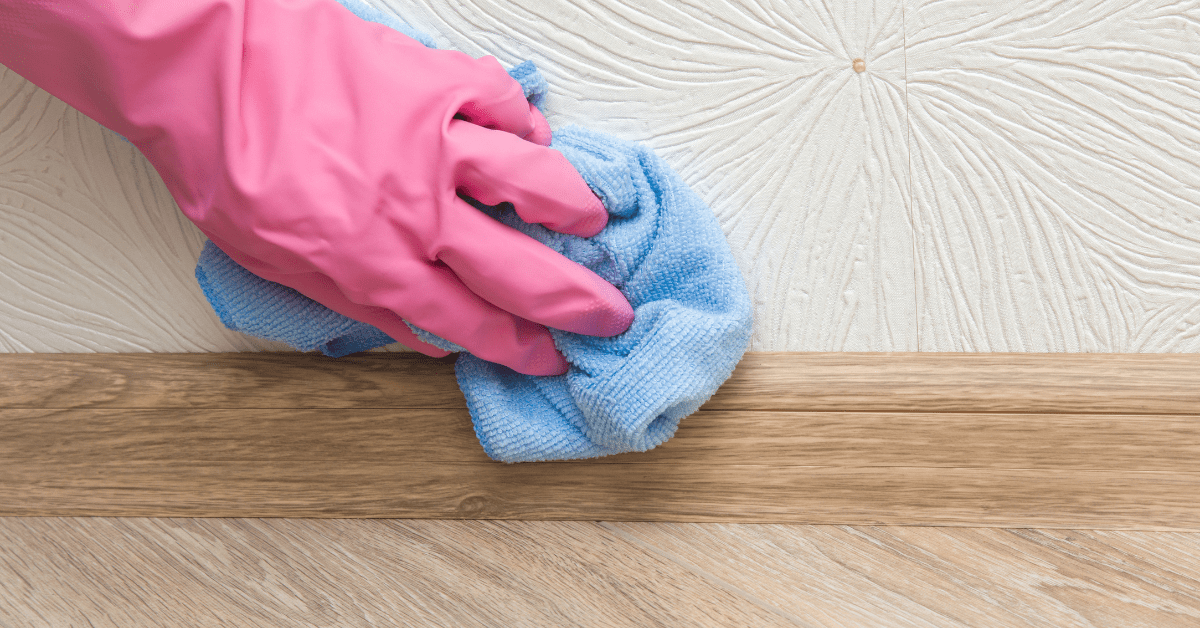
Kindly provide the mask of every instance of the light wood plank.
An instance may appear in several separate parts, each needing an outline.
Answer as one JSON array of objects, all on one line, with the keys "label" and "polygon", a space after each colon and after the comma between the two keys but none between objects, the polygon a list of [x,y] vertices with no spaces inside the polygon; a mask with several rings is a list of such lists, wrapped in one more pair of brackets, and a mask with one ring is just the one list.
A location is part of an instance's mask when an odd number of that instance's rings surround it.
[{"label": "light wood plank", "polygon": [[[0,359],[7,366],[0,397],[0,514],[377,517],[866,523],[1178,529],[1200,529],[1200,418],[1179,412],[1198,391],[1196,356],[1016,356],[751,354],[713,402],[684,422],[678,436],[654,451],[579,462],[507,466],[486,460],[473,432],[449,362],[412,355],[370,355],[341,360],[298,354],[232,355],[10,355]],[[1043,413],[996,412],[1014,407]]]},{"label": "light wood plank", "polygon": [[1012,414],[741,411],[701,410],[683,421],[675,437],[654,450],[596,459],[595,464],[672,463],[682,465],[734,465],[748,463],[777,466],[800,465],[845,468],[897,467],[1141,471],[1200,473],[1200,415]]},{"label": "light wood plank", "polygon": [[231,519],[0,518],[0,615],[4,626],[52,626],[335,625],[576,625],[901,626],[921,628],[1000,627],[1191,627],[1200,619],[1200,534],[1074,530],[547,522]]},{"label": "light wood plank", "polygon": [[1188,414],[1200,407],[1200,354],[1111,354],[829,353],[749,353],[709,403],[706,409],[738,409],[832,411],[863,411],[1067,413]]},{"label": "light wood plank", "polygon": [[[729,379],[706,405],[705,409],[821,411],[1190,414],[1200,409],[1200,354],[1091,354],[759,353],[748,353]],[[283,353],[222,353],[214,354],[0,354],[0,407],[51,408],[76,407],[339,408],[398,408],[465,407],[453,375],[452,359],[435,360],[414,354],[363,354],[334,360],[317,354]]]},{"label": "light wood plank", "polygon": [[300,469],[312,464],[344,466],[366,461],[393,460],[408,462],[490,462],[476,438],[467,409],[236,409],[232,410],[75,408],[50,410],[0,409],[0,459],[14,463],[39,461],[104,465],[112,461],[169,463],[178,460],[262,462]]},{"label": "light wood plank", "polygon": [[605,464],[569,463],[524,464],[364,461],[345,466],[320,462],[286,465],[271,462],[179,460],[150,462],[113,460],[106,464],[20,462],[0,468],[0,515],[358,517],[829,523],[1200,530],[1197,496],[1200,474],[1149,472],[923,468],[850,468],[753,465]]},{"label": "light wood plank", "polygon": [[758,604],[591,523],[559,523],[550,528],[489,522],[238,520],[55,519],[0,519],[0,618],[3,626],[82,626],[131,628],[167,626],[516,626],[792,626],[786,615],[771,606]]},{"label": "light wood plank", "polygon": [[607,523],[603,526],[667,558],[762,598],[811,625],[833,628],[848,626],[956,626],[1085,628],[1090,627],[1182,627],[1200,625],[1200,535],[1190,534],[1072,530],[681,524]]},{"label": "light wood plank", "polygon": [[364,354],[336,359],[313,353],[261,353],[161,354],[0,354],[0,408],[61,408],[80,407],[157,408],[466,408],[454,377],[453,358],[434,359],[418,354]]},{"label": "light wood plank", "polygon": [[[796,466],[853,468],[898,467],[1200,472],[1200,415],[1031,415],[932,413],[818,413],[702,410],[684,420],[675,437],[652,451],[611,456],[574,464],[673,464],[683,466],[735,465]],[[488,463],[465,409],[243,409],[239,410],[74,408],[57,410],[0,409],[0,459],[10,462],[108,464],[112,461],[170,463],[181,460],[260,462],[299,470],[310,464],[348,466],[368,461]]]}]

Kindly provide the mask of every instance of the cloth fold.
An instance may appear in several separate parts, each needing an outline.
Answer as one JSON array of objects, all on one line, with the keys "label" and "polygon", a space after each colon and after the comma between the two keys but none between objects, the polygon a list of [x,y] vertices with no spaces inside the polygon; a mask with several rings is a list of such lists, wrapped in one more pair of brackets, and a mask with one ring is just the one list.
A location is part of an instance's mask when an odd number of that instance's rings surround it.
[{"label": "cloth fold", "polygon": [[[551,329],[556,344],[571,364],[568,374],[554,377],[527,376],[463,352],[456,361],[456,374],[481,444],[491,458],[507,462],[577,459],[648,450],[672,437],[681,419],[698,409],[729,376],[747,348],[751,331],[751,305],[744,281],[714,214],[671,168],[647,148],[574,125],[556,132],[551,147],[563,153],[604,203],[610,214],[609,224],[600,234],[588,239],[558,233],[521,221],[509,205],[476,207],[594,271],[622,291],[636,311],[633,325],[619,337],[597,338]],[[291,289],[250,274],[209,241],[201,255],[195,274],[206,296],[225,325],[237,331],[337,357],[391,343],[392,339],[372,326],[342,316]],[[535,105],[540,105],[547,91],[546,81],[530,61],[509,70]],[[389,25],[406,34],[417,33],[395,18],[354,0],[339,0],[360,17]],[[414,326],[420,339],[453,351],[462,349]],[[419,32],[416,38],[429,46],[431,39]]]}]

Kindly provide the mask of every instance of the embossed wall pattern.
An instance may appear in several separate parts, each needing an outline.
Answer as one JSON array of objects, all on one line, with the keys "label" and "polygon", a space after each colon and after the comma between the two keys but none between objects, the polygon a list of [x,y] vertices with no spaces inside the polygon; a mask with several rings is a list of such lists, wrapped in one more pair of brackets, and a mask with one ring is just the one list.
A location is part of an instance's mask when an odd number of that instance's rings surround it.
[{"label": "embossed wall pattern", "polygon": [[[755,351],[905,351],[1200,352],[1200,2],[1097,0],[990,3],[982,0],[700,1],[543,0],[518,4],[493,0],[372,0],[471,55],[493,54],[507,65],[532,58],[550,79],[550,123],[587,125],[653,146],[713,207],[737,256],[756,304]],[[283,348],[222,329],[191,275],[204,237],[176,210],[160,179],[133,147],[6,69],[0,71],[0,325],[0,352],[231,351]]]}]

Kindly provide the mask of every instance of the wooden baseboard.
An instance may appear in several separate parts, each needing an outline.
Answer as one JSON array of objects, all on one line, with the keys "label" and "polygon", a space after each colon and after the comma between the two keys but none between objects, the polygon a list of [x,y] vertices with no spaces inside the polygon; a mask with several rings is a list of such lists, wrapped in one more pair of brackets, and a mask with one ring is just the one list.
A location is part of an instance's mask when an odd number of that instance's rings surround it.
[{"label": "wooden baseboard", "polygon": [[0,515],[383,517],[755,522],[1200,530],[1200,354],[749,354],[730,380],[701,411],[684,420],[676,437],[655,451],[576,462],[506,465],[490,461],[480,448],[453,376],[452,362],[410,354],[366,354],[334,361],[315,354],[6,354],[0,358]]}]

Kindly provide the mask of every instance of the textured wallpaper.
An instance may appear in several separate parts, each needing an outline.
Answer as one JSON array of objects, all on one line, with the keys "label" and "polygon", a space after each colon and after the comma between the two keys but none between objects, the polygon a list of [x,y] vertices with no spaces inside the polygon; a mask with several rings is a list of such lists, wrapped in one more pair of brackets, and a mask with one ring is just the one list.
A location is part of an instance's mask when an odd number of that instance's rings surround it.
[{"label": "textured wallpaper", "polygon": [[[733,247],[756,304],[755,351],[1200,351],[1200,2],[1097,0],[992,3],[981,0],[701,1],[540,0],[536,2],[372,0],[436,35],[440,44],[511,63],[532,58],[549,77],[551,124],[582,124],[648,143],[673,165],[714,209]],[[227,351],[283,348],[222,329],[191,275],[204,238],[176,209],[160,180],[133,147],[5,69],[0,79],[0,351]]]}]

